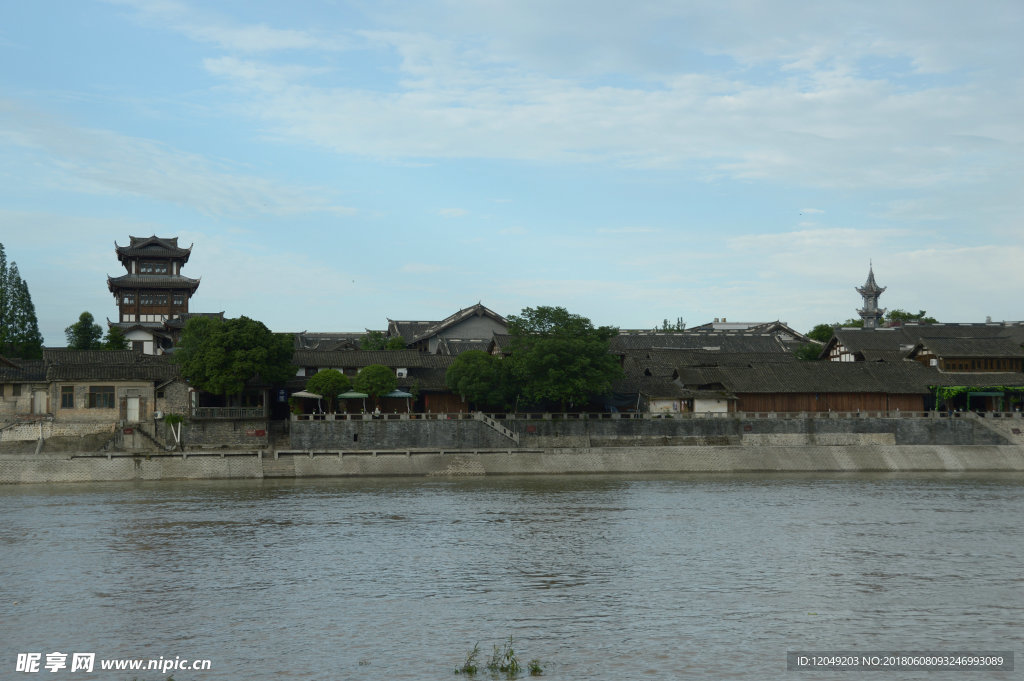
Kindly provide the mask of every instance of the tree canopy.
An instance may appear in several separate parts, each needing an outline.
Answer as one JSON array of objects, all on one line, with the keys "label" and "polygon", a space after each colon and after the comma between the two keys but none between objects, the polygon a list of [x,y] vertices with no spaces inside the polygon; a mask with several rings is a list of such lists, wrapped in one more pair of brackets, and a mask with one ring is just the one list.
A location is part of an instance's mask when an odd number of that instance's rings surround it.
[{"label": "tree canopy", "polygon": [[95,323],[93,315],[87,311],[80,313],[79,321],[65,328],[67,345],[70,349],[83,350],[95,350],[104,347],[101,341],[103,334],[102,327]]},{"label": "tree canopy", "polygon": [[37,359],[42,357],[42,337],[39,331],[35,310],[27,284],[21,277],[16,263],[12,262],[8,268],[4,247],[0,243],[0,355],[4,355],[26,359]]},{"label": "tree canopy", "polygon": [[103,343],[103,348],[109,350],[127,350],[131,349],[131,344],[120,327],[112,324],[108,329],[107,334]]},{"label": "tree canopy", "polygon": [[321,395],[327,402],[328,411],[333,411],[338,395],[351,389],[352,383],[349,377],[336,369],[327,369],[318,372],[308,379],[305,389],[309,392]]},{"label": "tree canopy", "polygon": [[390,338],[386,338],[383,332],[375,330],[368,331],[359,343],[359,349],[367,351],[396,350],[406,349],[406,344],[403,338],[399,336]]},{"label": "tree canopy", "polygon": [[928,316],[925,310],[921,310],[916,314],[905,311],[901,309],[893,309],[886,313],[884,320],[886,324],[895,326],[908,322],[915,322],[921,324],[936,324],[939,322],[934,317]]},{"label": "tree canopy", "polygon": [[356,391],[365,393],[378,400],[382,396],[394,390],[398,384],[394,369],[378,364],[365,366],[358,374],[352,382],[352,386]]},{"label": "tree canopy", "polygon": [[460,395],[474,406],[490,406],[504,409],[513,406],[517,392],[510,371],[513,362],[500,359],[481,350],[470,350],[458,355],[446,372],[446,383],[451,390]]},{"label": "tree canopy", "polygon": [[609,326],[595,327],[588,318],[570,313],[563,307],[540,306],[536,308],[524,308],[520,315],[509,317],[511,372],[524,399],[533,403],[558,403],[563,411],[567,405],[584,404],[595,396],[610,393],[614,381],[623,374],[618,361],[609,351],[609,340],[617,334],[617,329]]},{"label": "tree canopy", "polygon": [[824,343],[830,341],[834,333],[834,329],[839,324],[829,324],[823,323],[817,325],[806,334],[811,339]]},{"label": "tree canopy", "polygon": [[206,392],[228,396],[242,394],[247,381],[258,378],[264,383],[275,384],[282,383],[295,374],[295,368],[291,363],[293,344],[292,336],[272,333],[263,323],[244,316],[232,319],[200,316],[191,318],[187,323],[172,358],[179,364],[182,376],[194,386]]}]

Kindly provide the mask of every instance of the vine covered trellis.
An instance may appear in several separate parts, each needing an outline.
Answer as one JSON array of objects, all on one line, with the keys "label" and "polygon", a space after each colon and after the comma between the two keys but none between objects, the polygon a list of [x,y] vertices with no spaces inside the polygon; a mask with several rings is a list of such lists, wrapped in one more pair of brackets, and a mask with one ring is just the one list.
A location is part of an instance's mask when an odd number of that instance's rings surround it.
[{"label": "vine covered trellis", "polygon": [[1021,402],[1024,398],[1024,386],[1009,386],[995,385],[993,386],[932,386],[935,391],[936,398],[940,400],[945,404],[948,404],[957,397],[961,395],[975,393],[1002,393],[1010,399],[1012,403]]}]

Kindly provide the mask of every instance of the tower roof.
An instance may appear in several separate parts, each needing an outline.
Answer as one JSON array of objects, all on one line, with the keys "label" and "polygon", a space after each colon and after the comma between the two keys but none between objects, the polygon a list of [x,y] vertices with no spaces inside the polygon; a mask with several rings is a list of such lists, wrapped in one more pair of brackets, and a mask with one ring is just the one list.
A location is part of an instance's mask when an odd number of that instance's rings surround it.
[{"label": "tower roof", "polygon": [[168,258],[182,259],[187,263],[193,246],[186,249],[178,247],[178,237],[162,238],[154,235],[150,237],[140,237],[130,236],[130,243],[126,246],[120,246],[115,242],[115,249],[119,260],[123,263],[126,258],[145,257]]},{"label": "tower roof", "polygon": [[863,296],[877,296],[886,290],[886,287],[879,287],[876,283],[873,272],[873,267],[869,266],[869,273],[866,281],[864,285],[855,289]]}]

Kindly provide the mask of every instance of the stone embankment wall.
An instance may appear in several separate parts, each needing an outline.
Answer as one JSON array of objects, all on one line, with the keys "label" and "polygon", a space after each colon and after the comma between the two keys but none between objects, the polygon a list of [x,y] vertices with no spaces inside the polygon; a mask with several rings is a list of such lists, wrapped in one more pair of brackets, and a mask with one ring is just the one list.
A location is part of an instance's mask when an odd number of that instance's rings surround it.
[{"label": "stone embankment wall", "polygon": [[[291,423],[291,448],[298,450],[376,450],[430,447],[445,449],[607,447],[669,446],[925,445],[999,445],[1008,443],[1008,439],[986,425],[986,420],[975,418],[755,418],[617,419],[611,420],[565,419],[504,420],[499,422],[519,434],[518,445],[477,420],[405,420],[295,421]],[[1023,427],[1024,419],[1011,419]]]},{"label": "stone embankment wall", "polygon": [[[519,433],[519,443],[476,420],[323,422],[291,423],[292,448],[284,450],[254,449],[195,449],[181,453],[155,451],[148,453],[24,451],[18,454],[0,453],[0,483],[225,478],[286,478],[324,476],[425,476],[598,473],[884,471],[1024,471],[1024,419],[988,419],[970,418],[872,418],[838,419],[796,418],[657,420],[502,422]],[[239,441],[248,442],[250,428],[243,424],[231,430]]]}]

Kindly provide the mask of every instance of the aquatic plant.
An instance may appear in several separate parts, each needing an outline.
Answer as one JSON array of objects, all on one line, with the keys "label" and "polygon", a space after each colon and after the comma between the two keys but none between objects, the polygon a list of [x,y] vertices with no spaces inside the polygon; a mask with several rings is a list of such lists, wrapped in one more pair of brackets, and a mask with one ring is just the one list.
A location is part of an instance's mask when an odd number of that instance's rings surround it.
[{"label": "aquatic plant", "polygon": [[462,666],[455,669],[455,674],[465,674],[468,676],[474,676],[478,670],[477,662],[477,658],[479,654],[479,642],[467,654],[466,659]]},{"label": "aquatic plant", "polygon": [[494,646],[491,659],[487,665],[488,669],[493,673],[504,673],[509,678],[514,678],[521,672],[522,668],[516,656],[513,646],[513,640],[510,635],[509,640],[500,648],[498,646]]}]

